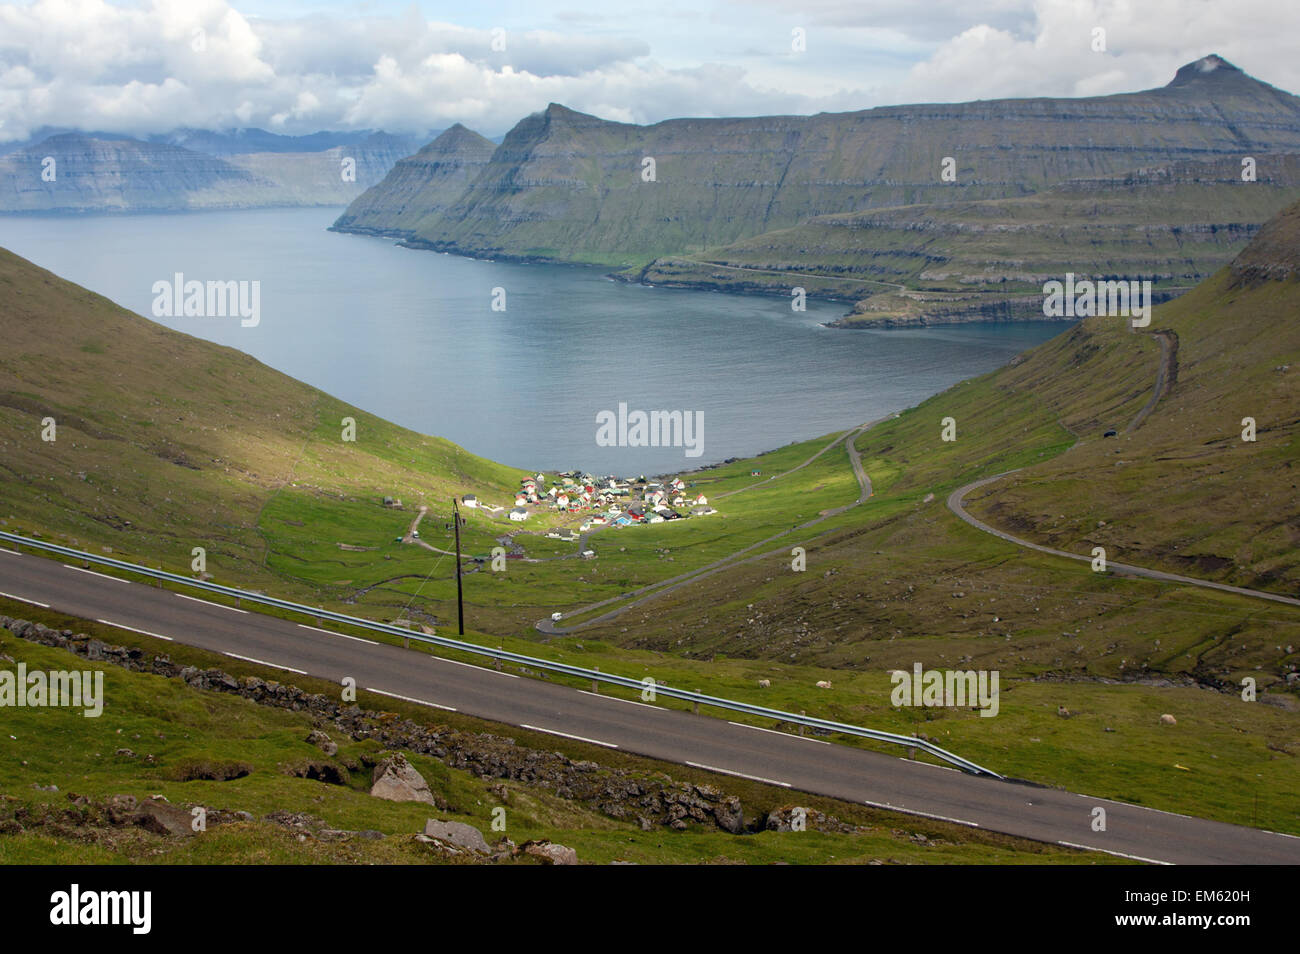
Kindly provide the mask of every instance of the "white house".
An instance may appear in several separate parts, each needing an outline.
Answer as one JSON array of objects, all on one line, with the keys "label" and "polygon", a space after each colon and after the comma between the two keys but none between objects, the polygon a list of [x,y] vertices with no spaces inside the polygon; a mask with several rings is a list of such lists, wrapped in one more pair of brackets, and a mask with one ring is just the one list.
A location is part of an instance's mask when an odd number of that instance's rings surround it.
[{"label": "white house", "polygon": [[478,500],[476,495],[471,494],[463,495],[462,502],[467,507],[474,508],[478,508]]},{"label": "white house", "polygon": [[691,502],[697,506],[708,506],[708,501],[706,497],[702,492]]},{"label": "white house", "polygon": [[517,506],[510,511],[509,518],[514,521],[523,521],[528,519],[529,515],[528,511],[521,506]]}]

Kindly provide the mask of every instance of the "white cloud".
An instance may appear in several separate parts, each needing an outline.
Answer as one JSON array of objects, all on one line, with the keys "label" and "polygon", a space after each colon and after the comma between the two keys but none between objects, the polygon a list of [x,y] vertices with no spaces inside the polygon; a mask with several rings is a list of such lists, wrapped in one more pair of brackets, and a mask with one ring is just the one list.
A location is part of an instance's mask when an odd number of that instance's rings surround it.
[{"label": "white cloud", "polygon": [[[44,125],[152,134],[185,125],[213,128],[258,125],[295,134],[326,128],[378,128],[419,133],[460,121],[493,136],[552,101],[622,122],[653,122],[678,116],[745,115],[855,109],[879,104],[1040,95],[1093,95],[1163,85],[1180,65],[1214,51],[1282,89],[1300,89],[1300,61],[1293,56],[1293,38],[1300,30],[1300,7],[1266,0],[938,0],[925,7],[909,0],[803,0],[795,14],[777,0],[713,0],[705,5],[623,13],[595,0],[585,10],[571,0],[523,22],[508,0],[486,0],[468,27],[453,12],[427,19],[414,4],[391,11],[367,5],[368,13],[257,17],[241,13],[226,0],[149,0],[137,6],[117,6],[98,0],[0,1],[0,136],[15,140]],[[808,52],[794,55],[788,47],[791,25],[807,26]],[[493,50],[491,24],[495,18],[505,30],[505,51]],[[1106,53],[1090,50],[1092,29],[1107,32]]]}]

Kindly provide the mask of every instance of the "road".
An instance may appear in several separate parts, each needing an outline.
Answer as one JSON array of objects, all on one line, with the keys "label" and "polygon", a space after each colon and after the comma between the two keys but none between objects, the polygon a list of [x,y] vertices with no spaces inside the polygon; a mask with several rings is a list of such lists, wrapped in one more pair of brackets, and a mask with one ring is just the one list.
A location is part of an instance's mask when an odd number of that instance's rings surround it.
[{"label": "road", "polygon": [[[1300,864],[1300,838],[1188,817],[1027,784],[970,776],[954,770],[851,747],[584,691],[433,657],[264,615],[221,606],[159,588],[125,581],[32,555],[0,550],[0,594],[36,602],[57,611],[171,639],[207,650],[332,681],[355,677],[358,687],[507,724],[565,736],[645,756],[767,782],[801,791],[952,821],[1037,840],[1103,850],[1143,860],[1170,863],[1247,863]],[[1093,808],[1106,808],[1106,832],[1092,831]],[[991,766],[1003,772],[1015,766]]]},{"label": "road", "polygon": [[[947,504],[951,511],[971,526],[1018,546],[1054,556],[1091,563],[1093,557],[1080,555],[1049,547],[1016,537],[976,518],[965,509],[964,498],[972,491],[1018,471],[1013,470],[976,481],[958,488],[950,494]],[[1107,559],[1107,572],[1118,574],[1227,592],[1247,597],[1300,606],[1300,599],[1273,593],[1223,584],[1111,561]]]}]

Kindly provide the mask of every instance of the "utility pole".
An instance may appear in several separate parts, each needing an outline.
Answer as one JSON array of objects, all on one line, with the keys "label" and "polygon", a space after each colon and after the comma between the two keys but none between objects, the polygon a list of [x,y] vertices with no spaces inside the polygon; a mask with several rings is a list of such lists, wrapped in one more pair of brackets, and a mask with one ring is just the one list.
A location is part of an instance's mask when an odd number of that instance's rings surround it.
[{"label": "utility pole", "polygon": [[452,497],[455,535],[456,565],[457,600],[458,604],[458,635],[465,636],[462,584],[461,567],[460,534],[460,525],[461,519],[456,498]]}]

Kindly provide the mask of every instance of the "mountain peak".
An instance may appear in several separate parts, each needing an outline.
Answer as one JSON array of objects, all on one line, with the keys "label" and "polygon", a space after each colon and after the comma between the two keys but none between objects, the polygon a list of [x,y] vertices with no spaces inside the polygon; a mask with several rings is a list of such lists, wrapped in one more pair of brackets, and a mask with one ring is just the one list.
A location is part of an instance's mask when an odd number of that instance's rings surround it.
[{"label": "mountain peak", "polygon": [[1167,87],[1180,87],[1209,82],[1220,83],[1240,78],[1253,79],[1236,66],[1217,54],[1210,54],[1180,67]]}]

